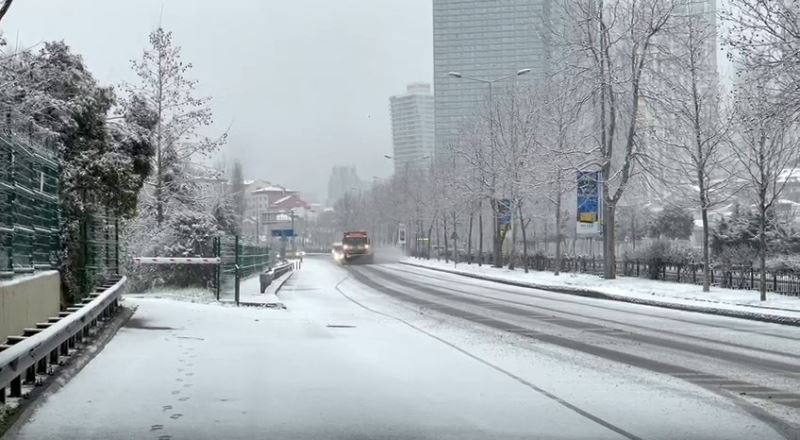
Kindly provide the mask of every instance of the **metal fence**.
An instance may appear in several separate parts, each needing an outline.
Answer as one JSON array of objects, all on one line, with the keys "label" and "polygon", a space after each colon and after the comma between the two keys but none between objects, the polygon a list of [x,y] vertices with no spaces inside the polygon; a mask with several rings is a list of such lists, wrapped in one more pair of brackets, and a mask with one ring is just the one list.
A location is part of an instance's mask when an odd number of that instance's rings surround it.
[{"label": "metal fence", "polygon": [[81,291],[77,293],[80,299],[91,293],[95,286],[120,275],[119,223],[116,217],[112,215],[95,213],[84,217],[80,223],[80,236],[78,242],[80,249],[79,281]]},{"label": "metal fence", "polygon": [[16,274],[33,272],[38,269],[50,269],[56,267],[59,247],[59,232],[58,165],[44,148],[34,146],[22,138],[3,130],[0,134],[0,276],[10,277]]},{"label": "metal fence", "polygon": [[214,239],[215,256],[220,258],[221,262],[216,269],[216,296],[218,300],[222,297],[232,297],[235,302],[239,303],[241,280],[259,273],[266,269],[273,260],[271,248],[263,245],[244,243],[240,236],[221,236]]},{"label": "metal fence", "polygon": [[[646,278],[681,283],[701,285],[703,281],[703,266],[699,264],[662,264],[652,267],[646,262],[631,260],[617,260],[617,274],[624,276]],[[760,286],[760,274],[757,268],[750,266],[741,266],[737,267],[714,267],[710,272],[712,286],[735,289],[758,290]],[[800,273],[789,271],[767,271],[766,291],[786,295],[800,296]],[[586,273],[598,275],[603,273],[603,259],[598,257],[579,257],[565,256],[561,262],[560,272]],[[527,267],[536,271],[554,271],[556,266],[556,258],[539,255],[530,255],[527,260]],[[479,263],[490,265],[494,264],[494,255],[486,252],[480,259],[478,255],[459,255],[459,261],[466,263]],[[515,264],[522,269],[526,262],[519,255]],[[505,256],[504,265],[509,263],[507,255]],[[436,256],[438,260],[444,256]],[[419,257],[426,257],[420,253]]]}]

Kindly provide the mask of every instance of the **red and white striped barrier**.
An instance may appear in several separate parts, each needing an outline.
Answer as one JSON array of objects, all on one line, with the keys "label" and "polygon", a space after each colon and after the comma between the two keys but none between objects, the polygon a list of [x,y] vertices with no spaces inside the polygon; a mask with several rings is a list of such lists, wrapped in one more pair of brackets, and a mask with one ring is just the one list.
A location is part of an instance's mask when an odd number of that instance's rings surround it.
[{"label": "red and white striped barrier", "polygon": [[133,260],[135,264],[148,264],[165,265],[178,264],[201,265],[217,265],[221,263],[221,258],[217,257],[208,258],[202,257],[134,257]]}]

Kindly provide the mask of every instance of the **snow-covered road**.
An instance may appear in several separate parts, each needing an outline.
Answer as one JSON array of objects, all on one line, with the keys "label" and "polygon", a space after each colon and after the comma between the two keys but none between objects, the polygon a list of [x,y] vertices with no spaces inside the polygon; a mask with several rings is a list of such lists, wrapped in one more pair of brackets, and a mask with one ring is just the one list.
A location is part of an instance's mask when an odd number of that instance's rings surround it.
[{"label": "snow-covered road", "polygon": [[[83,371],[44,401],[18,433],[20,439],[259,439],[263,438],[408,439],[624,438],[635,439],[797,438],[800,401],[795,394],[800,387],[800,329],[539,292],[392,264],[342,268],[321,257],[307,261],[278,294],[288,309],[241,308],[164,299],[129,298],[139,308],[132,319]],[[242,290],[257,288],[257,283],[245,283]]]}]

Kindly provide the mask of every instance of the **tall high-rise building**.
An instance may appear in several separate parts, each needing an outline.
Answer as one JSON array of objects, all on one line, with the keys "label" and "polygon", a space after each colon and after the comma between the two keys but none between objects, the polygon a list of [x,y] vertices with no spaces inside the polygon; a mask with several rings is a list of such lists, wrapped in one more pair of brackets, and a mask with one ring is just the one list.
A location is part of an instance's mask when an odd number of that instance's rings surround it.
[{"label": "tall high-rise building", "polygon": [[[448,72],[457,72],[465,76],[488,80],[496,79],[511,74],[511,78],[495,83],[495,93],[499,93],[514,81],[531,80],[542,74],[545,69],[548,35],[547,25],[549,19],[552,0],[433,0],[434,85],[435,99],[435,150],[437,155],[442,155],[464,126],[474,117],[478,115],[488,93],[488,84],[449,76]],[[513,74],[520,69],[533,69],[530,75],[518,78]]]},{"label": "tall high-rise building", "polygon": [[356,166],[333,166],[328,185],[328,205],[332,206],[346,194],[360,191],[364,185],[357,175]]},{"label": "tall high-rise building", "polygon": [[394,169],[395,173],[401,173],[413,168],[420,169],[429,167],[433,156],[434,140],[434,100],[429,83],[413,83],[408,85],[406,94],[390,97],[390,105],[392,125]]}]

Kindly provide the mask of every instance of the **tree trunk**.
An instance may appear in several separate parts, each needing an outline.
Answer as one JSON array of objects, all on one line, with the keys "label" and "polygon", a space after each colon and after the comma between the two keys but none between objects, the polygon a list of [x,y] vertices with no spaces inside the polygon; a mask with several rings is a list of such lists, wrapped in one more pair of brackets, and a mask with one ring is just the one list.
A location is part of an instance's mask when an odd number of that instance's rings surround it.
[{"label": "tree trunk", "polygon": [[445,262],[449,262],[450,256],[450,251],[448,237],[447,220],[447,216],[448,215],[444,214],[442,219],[443,231],[445,259]]},{"label": "tree trunk", "polygon": [[0,8],[0,21],[1,21],[8,11],[13,1],[14,0],[4,0],[1,7]]},{"label": "tree trunk", "polygon": [[556,196],[556,205],[555,203],[556,213],[555,219],[556,225],[556,237],[555,260],[555,264],[554,275],[559,276],[562,263],[562,251],[561,236],[562,238],[561,229],[562,220],[561,203],[561,196],[560,191]]},{"label": "tree trunk", "polygon": [[501,225],[499,219],[499,203],[496,199],[491,202],[493,210],[493,232],[494,238],[493,240],[494,246],[493,250],[494,254],[494,267],[499,268],[503,267],[502,243],[501,238]]},{"label": "tree trunk", "polygon": [[529,273],[527,238],[526,231],[526,227],[523,216],[521,205],[518,208],[518,213],[520,228],[522,234],[523,246],[523,265],[525,273]]},{"label": "tree trunk", "polygon": [[[509,248],[509,269],[514,270],[516,266],[516,261],[515,263],[516,255],[516,228],[513,226],[514,222],[514,212],[513,207],[510,207],[511,213],[511,223],[508,225],[511,229],[511,236]],[[521,202],[516,204],[521,205]]]},{"label": "tree trunk", "polygon": [[474,213],[471,212],[469,216],[468,233],[467,253],[468,259],[468,264],[471,264],[472,256],[472,243],[473,227]]},{"label": "tree trunk", "polygon": [[483,249],[484,237],[484,229],[483,218],[482,201],[479,201],[478,227],[479,231],[478,250],[479,259],[478,260],[478,265],[482,266]]},{"label": "tree trunk", "polygon": [[604,279],[616,279],[616,263],[615,229],[614,225],[615,221],[614,217],[615,213],[615,206],[607,200],[603,208],[604,213],[603,228],[604,274]]},{"label": "tree trunk", "polygon": [[704,267],[703,272],[703,292],[710,292],[710,272],[709,239],[708,210],[704,205],[701,209],[702,224],[703,230],[703,263]]},{"label": "tree trunk", "polygon": [[437,245],[436,253],[437,253],[436,257],[437,261],[440,260],[441,252],[440,230],[440,229],[441,228],[436,227],[436,247]]},{"label": "tree trunk", "polygon": [[766,234],[766,210],[762,205],[761,210],[759,242],[759,259],[760,281],[760,301],[766,301],[766,249],[767,245]]},{"label": "tree trunk", "polygon": [[431,257],[432,239],[432,234],[435,222],[435,220],[432,220],[430,224],[428,229],[427,242],[427,254],[426,256],[429,261]]},{"label": "tree trunk", "polygon": [[164,72],[160,69],[163,64],[162,57],[162,51],[158,51],[158,62],[159,70],[157,73],[158,78],[156,99],[157,103],[157,113],[156,150],[157,160],[155,196],[156,202],[156,220],[159,227],[164,222],[164,194],[163,185],[164,181],[163,158],[163,127],[164,111],[163,107],[164,101],[163,97],[164,91]]},{"label": "tree trunk", "polygon": [[458,264],[459,260],[458,259],[458,241],[457,224],[456,213],[454,210],[452,213],[452,240],[453,258],[454,266]]}]

